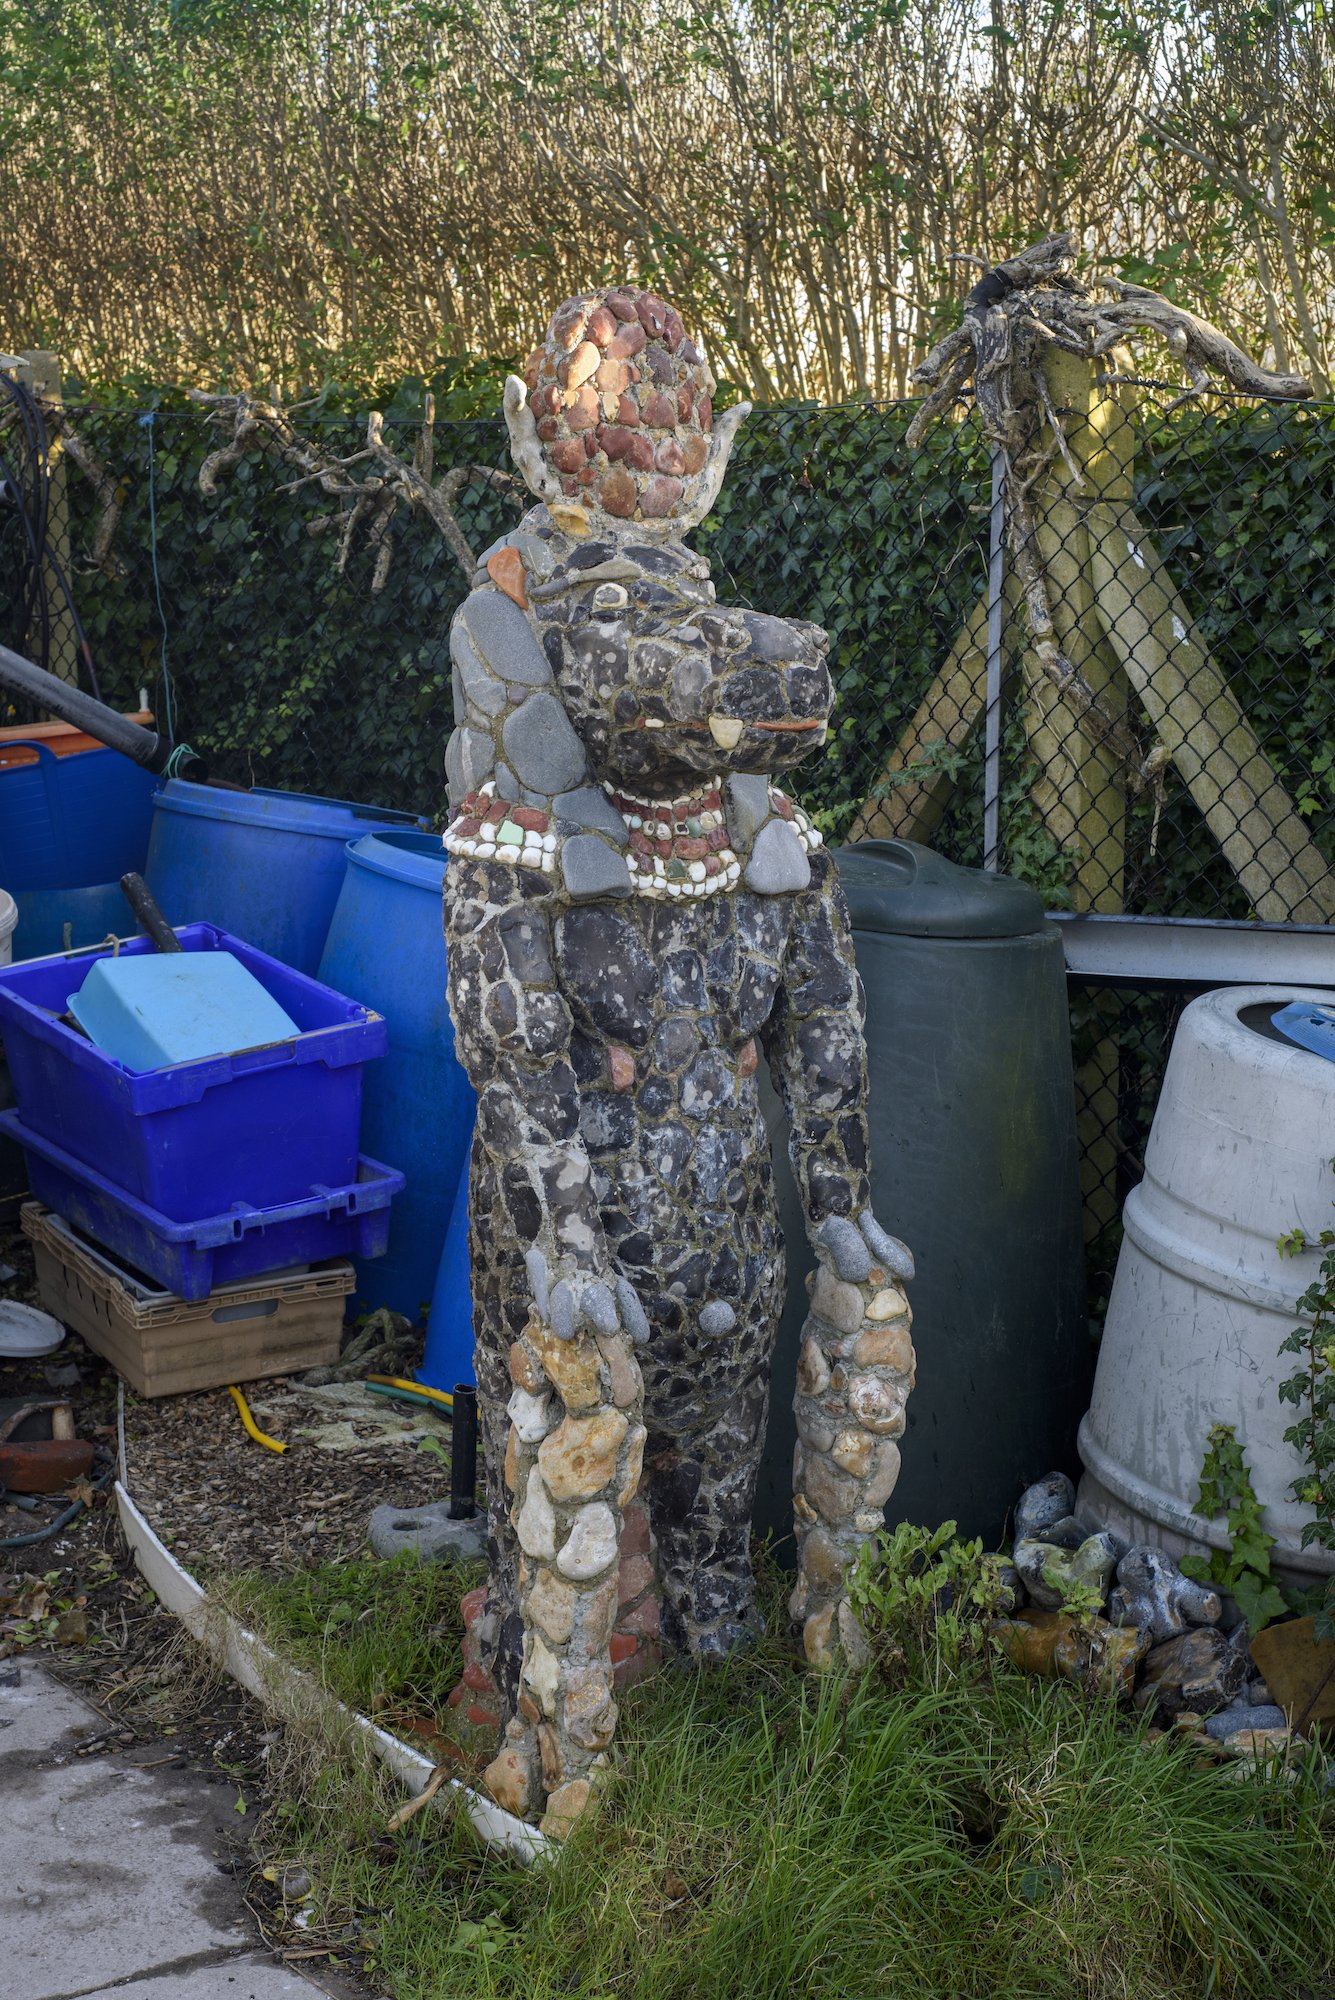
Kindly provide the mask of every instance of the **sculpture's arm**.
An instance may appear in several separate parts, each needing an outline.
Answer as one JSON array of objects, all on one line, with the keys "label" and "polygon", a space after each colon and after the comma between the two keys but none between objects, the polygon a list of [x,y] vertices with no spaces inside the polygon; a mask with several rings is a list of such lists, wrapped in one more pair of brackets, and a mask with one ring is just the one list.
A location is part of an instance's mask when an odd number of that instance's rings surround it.
[{"label": "sculpture's arm", "polygon": [[649,1331],[632,1286],[614,1278],[579,1125],[579,1093],[570,1055],[573,1021],[556,981],[551,912],[521,893],[516,867],[455,857],[446,875],[445,910],[450,1008],[458,1053],[478,1095],[477,1134],[498,1172],[503,1198],[528,1249],[528,1268],[538,1315],[560,1338],[569,1339],[583,1322],[605,1333],[622,1327],[638,1340]]},{"label": "sculpture's arm", "polygon": [[847,910],[832,859],[822,850],[811,857],[811,886],[797,894],[778,999],[762,1037],[772,1076],[789,1116],[791,1162],[811,1241],[831,1259],[841,1279],[864,1283],[874,1264],[902,1279],[912,1275],[912,1258],[906,1247],[881,1229],[870,1212],[864,993],[856,969]]}]

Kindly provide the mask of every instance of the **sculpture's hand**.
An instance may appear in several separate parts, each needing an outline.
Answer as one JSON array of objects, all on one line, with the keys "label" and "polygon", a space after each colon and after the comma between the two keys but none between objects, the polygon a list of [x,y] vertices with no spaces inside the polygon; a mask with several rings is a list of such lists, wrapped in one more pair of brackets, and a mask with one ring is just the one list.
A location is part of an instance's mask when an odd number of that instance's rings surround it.
[{"label": "sculpture's hand", "polygon": [[910,1280],[914,1275],[914,1260],[911,1252],[904,1243],[884,1230],[868,1208],[854,1218],[830,1217],[813,1232],[813,1244],[819,1254],[825,1252],[841,1279],[854,1284],[866,1284],[874,1265],[879,1266],[890,1276],[900,1280]]},{"label": "sculpture's hand", "polygon": [[536,1246],[525,1254],[537,1314],[560,1340],[571,1340],[583,1329],[608,1336],[623,1332],[636,1344],[644,1344],[650,1337],[650,1323],[633,1285],[623,1275],[576,1272],[553,1279],[545,1256]]}]

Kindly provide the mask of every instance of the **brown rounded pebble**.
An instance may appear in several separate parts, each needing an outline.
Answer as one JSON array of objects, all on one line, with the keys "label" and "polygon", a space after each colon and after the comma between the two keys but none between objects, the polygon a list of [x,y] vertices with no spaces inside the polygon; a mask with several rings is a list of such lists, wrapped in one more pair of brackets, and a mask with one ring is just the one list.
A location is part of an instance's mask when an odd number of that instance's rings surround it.
[{"label": "brown rounded pebble", "polygon": [[566,409],[566,421],[572,430],[586,430],[597,423],[601,414],[598,395],[591,385],[586,384],[577,391],[573,400]]},{"label": "brown rounded pebble", "polygon": [[634,514],[638,496],[635,480],[619,465],[603,476],[598,488],[599,501],[604,510],[614,517],[628,519]]},{"label": "brown rounded pebble", "polygon": [[624,326],[614,337],[608,345],[607,352],[609,358],[625,361],[630,361],[646,347],[647,335],[636,319],[632,324]]},{"label": "brown rounded pebble", "polygon": [[655,428],[674,428],[676,420],[675,400],[668,397],[660,390],[651,394],[644,405],[643,420],[649,426]]},{"label": "brown rounded pebble", "polygon": [[558,437],[560,428],[557,418],[546,414],[539,422],[537,428],[539,438],[545,442],[550,442]]},{"label": "brown rounded pebble", "polygon": [[668,437],[658,444],[655,454],[654,462],[657,471],[673,475],[681,475],[685,470],[683,454],[674,437]]},{"label": "brown rounded pebble", "polygon": [[665,330],[668,307],[664,301],[655,295],[646,293],[637,300],[636,309],[639,320],[649,338],[661,338]]},{"label": "brown rounded pebble", "polygon": [[678,416],[680,423],[688,423],[691,417],[694,401],[694,387],[688,382],[679,386],[677,392]]},{"label": "brown rounded pebble", "polygon": [[696,417],[702,431],[707,432],[712,429],[712,400],[708,395],[699,398],[696,409]]},{"label": "brown rounded pebble", "polygon": [[683,491],[681,480],[677,478],[655,476],[647,482],[641,498],[641,512],[646,519],[665,518],[673,512],[680,500]]},{"label": "brown rounded pebble", "polygon": [[685,471],[689,476],[698,473],[705,465],[708,455],[708,446],[703,436],[696,434],[688,437],[682,447],[682,453]]},{"label": "brown rounded pebble", "polygon": [[600,392],[618,395],[626,387],[627,377],[625,365],[613,359],[602,359],[599,364],[593,378]]},{"label": "brown rounded pebble", "polygon": [[604,348],[617,332],[618,320],[605,304],[598,307],[590,314],[586,330],[588,338]]},{"label": "brown rounded pebble", "polygon": [[638,426],[641,421],[641,414],[638,402],[631,396],[623,394],[618,398],[616,414],[618,423],[624,426]]},{"label": "brown rounded pebble", "polygon": [[585,340],[574,350],[563,364],[558,365],[558,379],[563,379],[567,387],[576,388],[593,377],[602,360],[602,356],[598,348],[592,341]]},{"label": "brown rounded pebble", "polygon": [[637,317],[635,294],[626,289],[618,289],[607,293],[604,302],[605,306],[622,322],[634,321]]},{"label": "brown rounded pebble", "polygon": [[669,306],[666,311],[664,334],[667,346],[672,350],[678,348],[684,337],[684,326],[680,316],[675,309]]},{"label": "brown rounded pebble", "polygon": [[583,442],[579,438],[555,442],[552,446],[550,453],[551,461],[558,471],[572,473],[581,469],[585,462],[585,454]]}]

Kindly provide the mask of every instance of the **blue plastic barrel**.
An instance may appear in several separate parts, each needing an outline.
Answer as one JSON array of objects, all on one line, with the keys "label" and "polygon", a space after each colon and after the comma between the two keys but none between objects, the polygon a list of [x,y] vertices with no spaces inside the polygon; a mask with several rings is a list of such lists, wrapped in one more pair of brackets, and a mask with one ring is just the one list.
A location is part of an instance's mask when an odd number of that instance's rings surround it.
[{"label": "blue plastic barrel", "polygon": [[427,1386],[451,1392],[458,1383],[472,1384],[476,1382],[468,1241],[468,1174],[466,1165],[461,1174],[437,1272],[422,1364],[416,1378]]},{"label": "blue plastic barrel", "polygon": [[135,922],[119,890],[120,874],[144,869],[158,779],[110,748],[86,750],[58,757],[44,742],[6,743],[6,748],[32,752],[31,761],[0,768],[0,844],[5,886],[13,895],[19,913],[12,956],[25,961],[66,948],[65,926],[70,926],[69,946],[76,948],[100,942],[110,932],[133,933]]},{"label": "blue plastic barrel", "polygon": [[393,831],[368,835],[350,844],[344,880],[319,966],[319,980],[384,1015],[389,1035],[388,1054],[366,1072],[363,1094],[362,1146],[376,1157],[390,1158],[406,1175],[406,1188],[395,1204],[387,1255],[358,1270],[358,1298],[372,1308],[384,1305],[415,1319],[433,1295],[441,1249],[471,1139],[475,1099],[456,1054],[446,999],[447,972],[442,907],[445,858],[438,835]]},{"label": "blue plastic barrel", "polygon": [[348,843],[371,831],[421,828],[425,822],[413,815],[310,795],[261,789],[239,792],[172,779],[156,794],[145,874],[148,884],[172,926],[204,920],[228,931],[299,971],[315,975],[345,873]]}]

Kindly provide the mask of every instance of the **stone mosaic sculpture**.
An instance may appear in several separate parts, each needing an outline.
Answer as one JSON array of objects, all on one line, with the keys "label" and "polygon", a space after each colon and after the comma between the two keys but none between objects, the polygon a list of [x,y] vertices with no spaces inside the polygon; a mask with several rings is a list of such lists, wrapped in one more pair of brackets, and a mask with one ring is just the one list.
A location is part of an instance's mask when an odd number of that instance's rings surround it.
[{"label": "stone mosaic sculpture", "polygon": [[541,504],[485,554],[451,632],[456,723],[446,757],[452,811],[446,891],[450,999],[460,1053],[479,1094],[470,1183],[474,1316],[489,1508],[491,1572],[468,1685],[498,1689],[505,1735],[486,1782],[500,1803],[561,1833],[584,1806],[616,1727],[613,1660],[631,1496],[647,1504],[665,1643],[699,1657],[722,1658],[756,1631],[748,1540],[785,1267],[756,1075],[763,1056],[788,1107],[795,1171],[819,1265],[799,1368],[795,1509],[801,1567],[792,1607],[814,1664],[861,1650],[842,1572],[894,1487],[913,1359],[903,1281],[912,1259],[869,1212],[862,999],[836,874],[808,817],[771,781],[823,742],[833,695],[820,628],[717,605],[707,563],[682,544],[717,496],[744,404],[714,422],[712,377],[674,310],[652,295],[618,287],[567,301],[504,400],[514,459]]}]

